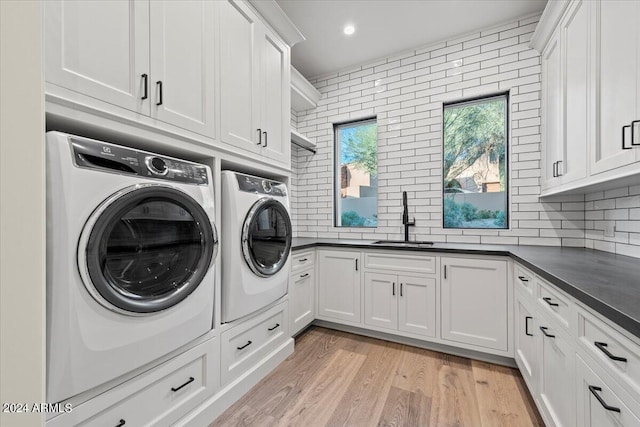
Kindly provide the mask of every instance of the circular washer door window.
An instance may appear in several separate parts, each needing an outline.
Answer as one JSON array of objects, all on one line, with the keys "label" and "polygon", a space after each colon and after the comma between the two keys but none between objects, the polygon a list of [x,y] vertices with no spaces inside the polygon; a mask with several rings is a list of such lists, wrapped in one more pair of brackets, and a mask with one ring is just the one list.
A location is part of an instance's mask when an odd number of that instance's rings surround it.
[{"label": "circular washer door window", "polygon": [[262,198],[254,204],[247,215],[243,226],[242,239],[243,253],[246,263],[257,276],[266,277],[274,275],[283,268],[288,258],[291,246],[292,236],[290,217],[284,205],[273,198]]},{"label": "circular washer door window", "polygon": [[166,309],[179,303],[199,286],[215,256],[217,241],[216,231],[209,218],[198,202],[181,191],[166,186],[153,185],[126,190],[108,200],[94,213],[95,222],[91,228],[85,249],[86,266],[91,285],[108,304],[118,309],[133,313],[150,313]]}]

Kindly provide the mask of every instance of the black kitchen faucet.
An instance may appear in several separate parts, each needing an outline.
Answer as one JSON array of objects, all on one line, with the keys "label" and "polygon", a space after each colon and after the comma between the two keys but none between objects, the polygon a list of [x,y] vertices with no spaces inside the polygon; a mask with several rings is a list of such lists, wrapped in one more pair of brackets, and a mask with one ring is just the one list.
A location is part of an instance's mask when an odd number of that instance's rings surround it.
[{"label": "black kitchen faucet", "polygon": [[407,242],[409,241],[409,226],[415,226],[415,218],[411,221],[409,221],[408,209],[407,200],[407,192],[403,190],[402,200],[403,198],[403,213],[402,222],[404,226],[404,241]]}]

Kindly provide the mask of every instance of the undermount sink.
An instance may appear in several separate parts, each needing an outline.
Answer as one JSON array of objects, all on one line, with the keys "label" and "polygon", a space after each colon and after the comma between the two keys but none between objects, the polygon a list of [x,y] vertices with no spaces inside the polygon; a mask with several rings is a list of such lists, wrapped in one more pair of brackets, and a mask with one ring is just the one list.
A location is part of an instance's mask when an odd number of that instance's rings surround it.
[{"label": "undermount sink", "polygon": [[377,245],[383,245],[409,247],[431,246],[435,243],[428,241],[414,241],[392,240],[381,240],[371,243]]}]

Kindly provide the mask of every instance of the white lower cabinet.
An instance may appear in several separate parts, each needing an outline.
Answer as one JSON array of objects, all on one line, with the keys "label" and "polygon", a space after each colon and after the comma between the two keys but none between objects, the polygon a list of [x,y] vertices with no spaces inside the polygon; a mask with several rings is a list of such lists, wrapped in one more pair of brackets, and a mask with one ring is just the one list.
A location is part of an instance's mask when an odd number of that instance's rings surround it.
[{"label": "white lower cabinet", "polygon": [[515,302],[515,360],[534,400],[548,426],[563,427],[571,426],[580,427],[640,427],[640,401],[638,369],[640,365],[640,346],[624,336],[595,315],[580,307],[567,295],[557,288],[516,265],[514,269],[516,278],[521,280],[525,286],[517,288]]},{"label": "white lower cabinet", "polygon": [[221,334],[221,381],[224,385],[246,372],[291,337],[288,330],[288,301],[284,301],[264,312],[226,331]]},{"label": "white lower cabinet", "polygon": [[640,426],[640,419],[637,414],[640,414],[640,404],[630,398],[614,383],[605,380],[591,367],[578,355],[576,359],[577,389],[577,425],[581,427],[635,427]]},{"label": "white lower cabinet", "polygon": [[508,351],[509,317],[512,298],[507,273],[507,260],[501,260],[443,257],[441,261],[441,317],[442,339],[495,350]]},{"label": "white lower cabinet", "polygon": [[312,267],[301,271],[297,272],[291,274],[289,284],[290,308],[290,331],[292,335],[296,334],[314,320],[315,314],[314,307],[315,297],[314,299],[315,289],[315,271]]},{"label": "white lower cabinet", "polygon": [[215,364],[219,363],[215,354],[215,339],[212,338],[160,365],[88,401],[74,407],[71,412],[54,417],[46,422],[46,427],[87,426],[167,426],[174,423],[214,393]]},{"label": "white lower cabinet", "polygon": [[361,253],[353,251],[322,250],[318,252],[318,318],[325,320],[347,322],[355,324],[361,324]]},{"label": "white lower cabinet", "polygon": [[540,371],[538,351],[537,338],[542,332],[536,329],[538,319],[533,314],[534,310],[530,307],[531,303],[516,292],[515,309],[515,341],[514,345],[515,349],[515,361],[533,396],[535,396],[538,389],[538,380],[537,376]]},{"label": "white lower cabinet", "polygon": [[575,426],[575,350],[570,339],[563,330],[541,319],[538,329],[541,334],[539,340],[541,374],[539,378],[539,392],[541,408],[547,421],[552,421],[556,427],[566,427]]},{"label": "white lower cabinet", "polygon": [[364,323],[368,325],[430,337],[435,337],[436,311],[436,278],[418,277],[372,272],[365,272],[364,279]]}]

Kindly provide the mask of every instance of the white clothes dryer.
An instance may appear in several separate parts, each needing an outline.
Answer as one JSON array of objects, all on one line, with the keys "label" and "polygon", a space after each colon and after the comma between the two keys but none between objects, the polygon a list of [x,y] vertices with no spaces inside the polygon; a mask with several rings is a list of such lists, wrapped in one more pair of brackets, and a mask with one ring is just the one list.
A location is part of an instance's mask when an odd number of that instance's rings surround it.
[{"label": "white clothes dryer", "polygon": [[292,235],[287,189],[284,183],[249,175],[228,171],[222,171],[222,194],[223,198],[222,215],[223,228],[221,232],[222,254],[222,319],[224,323],[233,321],[267,306],[287,293],[290,270],[290,254]]},{"label": "white clothes dryer", "polygon": [[59,402],[103,384],[164,356],[211,330],[213,321],[214,275],[213,263],[217,249],[217,235],[214,221],[214,200],[211,170],[204,165],[57,132],[48,132],[47,137],[47,373],[46,396],[48,402]]}]

